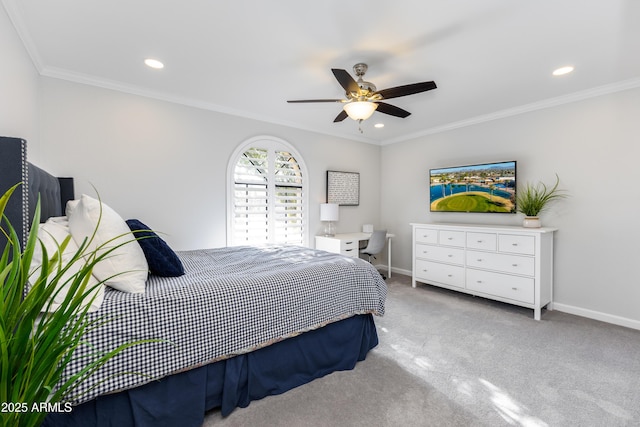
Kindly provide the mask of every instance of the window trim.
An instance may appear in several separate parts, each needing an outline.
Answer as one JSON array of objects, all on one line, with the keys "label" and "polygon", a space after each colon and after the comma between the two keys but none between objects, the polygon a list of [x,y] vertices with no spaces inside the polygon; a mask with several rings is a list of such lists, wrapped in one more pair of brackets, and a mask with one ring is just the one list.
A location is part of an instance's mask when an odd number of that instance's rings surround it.
[{"label": "window trim", "polygon": [[[302,208],[306,216],[303,222],[302,236],[303,242],[303,246],[309,247],[309,224],[310,220],[309,209],[309,173],[305,162],[301,155],[292,144],[280,138],[268,135],[260,135],[248,139],[239,144],[232,154],[228,162],[227,168],[226,197],[227,213],[226,242],[227,246],[232,246],[232,242],[234,209],[234,194],[233,187],[235,182],[234,175],[236,165],[241,155],[251,147],[262,148],[269,150],[282,150],[290,152],[295,158],[299,166],[302,173]],[[270,198],[269,203],[273,203]]]}]

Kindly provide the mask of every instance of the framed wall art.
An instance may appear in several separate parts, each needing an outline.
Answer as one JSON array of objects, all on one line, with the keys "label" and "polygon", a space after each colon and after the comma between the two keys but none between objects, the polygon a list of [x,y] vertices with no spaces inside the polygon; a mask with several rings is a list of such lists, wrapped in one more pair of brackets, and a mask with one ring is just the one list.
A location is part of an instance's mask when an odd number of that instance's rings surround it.
[{"label": "framed wall art", "polygon": [[327,203],[334,203],[343,206],[355,206],[359,205],[359,197],[360,173],[352,172],[327,171]]}]

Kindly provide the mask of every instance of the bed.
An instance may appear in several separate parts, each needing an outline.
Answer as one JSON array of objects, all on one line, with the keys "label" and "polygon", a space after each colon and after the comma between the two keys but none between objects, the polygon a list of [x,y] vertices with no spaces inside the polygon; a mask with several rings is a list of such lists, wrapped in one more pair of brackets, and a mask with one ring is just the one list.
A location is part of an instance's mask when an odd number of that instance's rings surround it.
[{"label": "bed", "polygon": [[[47,426],[133,425],[201,426],[206,411],[218,408],[225,415],[259,398],[281,393],[335,371],[352,369],[378,342],[373,315],[384,315],[386,285],[374,267],[365,261],[302,247],[271,245],[260,247],[235,247],[177,252],[186,274],[173,278],[149,275],[143,294],[127,293],[106,287],[101,308],[89,316],[105,316],[112,319],[84,337],[98,347],[112,347],[128,340],[155,338],[163,340],[134,346],[113,359],[79,387],[80,395],[68,399],[74,404],[72,413],[50,413],[45,422]],[[26,141],[16,138],[0,138],[0,193],[21,180],[28,190],[14,195],[6,213],[24,241],[36,195],[41,193],[43,218],[63,216],[66,202],[74,198],[72,178],[56,178],[26,161]],[[80,348],[64,374],[71,375],[82,367],[82,358],[92,350],[88,346]]]}]

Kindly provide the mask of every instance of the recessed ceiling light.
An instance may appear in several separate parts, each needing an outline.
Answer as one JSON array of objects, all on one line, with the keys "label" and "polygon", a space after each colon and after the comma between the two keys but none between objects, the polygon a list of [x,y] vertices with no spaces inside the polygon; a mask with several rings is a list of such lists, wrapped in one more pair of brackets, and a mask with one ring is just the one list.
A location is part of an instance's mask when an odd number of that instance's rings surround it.
[{"label": "recessed ceiling light", "polygon": [[572,66],[565,66],[554,70],[552,74],[555,76],[559,76],[564,75],[570,73],[574,70],[574,67]]},{"label": "recessed ceiling light", "polygon": [[378,123],[373,126],[376,128],[383,128],[385,125],[382,123]]},{"label": "recessed ceiling light", "polygon": [[163,63],[159,61],[154,59],[148,58],[149,59],[145,59],[144,63],[148,66],[155,69],[161,69],[165,66],[164,65]]}]

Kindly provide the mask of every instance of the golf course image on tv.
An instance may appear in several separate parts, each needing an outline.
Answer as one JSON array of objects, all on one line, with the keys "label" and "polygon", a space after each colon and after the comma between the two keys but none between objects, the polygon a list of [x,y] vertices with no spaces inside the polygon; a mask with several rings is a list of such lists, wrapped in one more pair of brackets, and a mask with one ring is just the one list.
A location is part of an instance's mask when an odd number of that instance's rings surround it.
[{"label": "golf course image on tv", "polygon": [[516,161],[499,162],[433,169],[430,170],[430,212],[478,212],[501,213],[516,213]]}]

